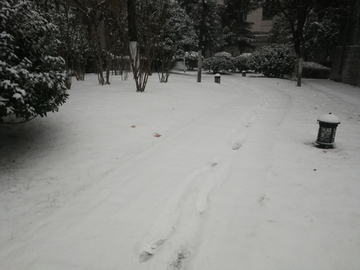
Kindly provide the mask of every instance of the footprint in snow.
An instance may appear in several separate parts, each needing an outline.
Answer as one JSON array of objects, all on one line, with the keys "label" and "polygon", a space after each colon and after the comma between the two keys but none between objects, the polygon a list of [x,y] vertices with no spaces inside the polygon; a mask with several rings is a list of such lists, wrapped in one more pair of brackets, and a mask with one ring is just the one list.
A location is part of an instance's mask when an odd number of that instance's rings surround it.
[{"label": "footprint in snow", "polygon": [[252,127],[255,123],[257,119],[257,112],[255,111],[250,111],[246,113],[245,113],[242,118],[242,120],[243,124],[247,127]]},{"label": "footprint in snow", "polygon": [[175,256],[169,264],[167,269],[170,270],[172,270],[181,269],[189,258],[191,254],[187,249],[183,248],[180,251],[176,252]]},{"label": "footprint in snow", "polygon": [[232,135],[230,141],[231,147],[233,150],[237,150],[241,148],[246,139],[246,133],[244,132],[236,132],[236,133]]},{"label": "footprint in snow", "polygon": [[193,171],[184,181],[180,187],[176,189],[174,193],[170,196],[168,201],[165,203],[163,208],[146,234],[141,241],[137,243],[136,251],[139,255],[139,262],[145,262],[154,256],[161,248],[168,239],[173,236],[180,221],[182,213],[183,204],[191,193],[191,188],[193,184],[197,179],[211,168],[217,166],[219,159],[214,159],[211,163],[203,167]]},{"label": "footprint in snow", "polygon": [[159,246],[161,246],[165,241],[164,239],[160,239],[151,245],[147,244],[143,244],[143,245],[141,248],[142,251],[139,255],[139,261],[141,262],[145,262],[151,258],[157,251]]},{"label": "footprint in snow", "polygon": [[208,171],[204,174],[205,179],[198,193],[197,194],[197,199],[195,203],[196,208],[199,213],[202,214],[207,210],[209,202],[209,196],[215,188],[223,183],[227,178],[229,174],[229,167],[227,163],[220,163],[220,164],[215,167],[217,168],[214,168]]}]

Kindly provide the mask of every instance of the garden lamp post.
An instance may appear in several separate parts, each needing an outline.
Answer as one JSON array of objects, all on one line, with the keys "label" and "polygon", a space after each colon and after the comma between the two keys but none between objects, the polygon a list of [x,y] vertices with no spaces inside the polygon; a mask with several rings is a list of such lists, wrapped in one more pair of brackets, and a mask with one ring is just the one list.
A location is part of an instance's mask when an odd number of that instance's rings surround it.
[{"label": "garden lamp post", "polygon": [[316,142],[319,146],[320,147],[328,148],[332,148],[334,143],[337,126],[341,123],[340,122],[339,118],[335,115],[330,113],[322,116],[318,118],[319,127],[318,134]]}]

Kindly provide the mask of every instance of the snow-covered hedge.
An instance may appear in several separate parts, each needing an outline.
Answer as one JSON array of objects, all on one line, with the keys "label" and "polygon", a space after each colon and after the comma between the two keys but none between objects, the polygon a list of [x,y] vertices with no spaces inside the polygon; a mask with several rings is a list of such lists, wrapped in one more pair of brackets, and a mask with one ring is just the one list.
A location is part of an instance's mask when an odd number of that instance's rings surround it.
[{"label": "snow-covered hedge", "polygon": [[231,54],[226,52],[219,52],[221,53],[217,53],[212,57],[207,58],[203,61],[203,65],[204,69],[208,69],[214,71],[212,72],[217,73],[221,71],[233,71],[235,70],[235,66],[233,65],[232,58]]},{"label": "snow-covered hedge", "polygon": [[293,72],[296,61],[296,56],[292,48],[288,46],[284,45],[277,45],[262,46],[259,50],[254,52],[251,56],[249,60],[249,67],[256,72],[263,73],[267,77],[284,77],[284,75],[290,74]]},{"label": "snow-covered hedge", "polygon": [[188,70],[192,70],[198,66],[198,53],[194,51],[190,51],[185,53],[185,59],[186,67]]},{"label": "snow-covered hedge", "polygon": [[23,122],[31,119],[38,115],[45,116],[47,112],[53,111],[57,111],[59,106],[64,103],[68,95],[66,90],[65,83],[66,76],[63,71],[65,62],[62,57],[57,56],[55,48],[58,44],[55,35],[57,28],[52,24],[45,20],[43,16],[34,10],[29,1],[3,0],[0,4],[0,106],[0,123],[9,122],[18,121]]},{"label": "snow-covered hedge", "polygon": [[331,69],[331,68],[326,67],[317,63],[311,62],[304,62],[303,67],[302,74],[303,78],[309,78],[324,79],[328,79],[330,75]]},{"label": "snow-covered hedge", "polygon": [[228,60],[231,60],[232,56],[230,53],[226,52],[218,52],[217,54],[216,52],[214,56],[217,57],[224,58]]},{"label": "snow-covered hedge", "polygon": [[249,60],[251,56],[251,54],[242,54],[237,56],[232,59],[233,64],[238,71],[248,70],[249,68]]}]

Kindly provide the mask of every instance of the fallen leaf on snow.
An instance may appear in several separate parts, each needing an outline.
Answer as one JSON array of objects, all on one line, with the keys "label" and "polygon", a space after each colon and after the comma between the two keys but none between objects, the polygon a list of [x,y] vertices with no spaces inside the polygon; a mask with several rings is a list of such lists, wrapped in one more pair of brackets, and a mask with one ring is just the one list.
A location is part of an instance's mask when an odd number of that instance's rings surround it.
[{"label": "fallen leaf on snow", "polygon": [[154,137],[160,137],[161,135],[157,133],[154,133]]}]

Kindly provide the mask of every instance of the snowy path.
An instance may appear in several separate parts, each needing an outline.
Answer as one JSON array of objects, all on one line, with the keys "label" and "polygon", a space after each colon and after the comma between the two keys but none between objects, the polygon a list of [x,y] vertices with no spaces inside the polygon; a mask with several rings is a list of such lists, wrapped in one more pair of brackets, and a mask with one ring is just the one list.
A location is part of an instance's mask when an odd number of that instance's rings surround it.
[{"label": "snowy path", "polygon": [[[238,269],[240,264],[243,269],[266,269],[269,262],[263,261],[264,265],[260,267],[253,267],[261,261],[262,254],[257,254],[262,243],[255,243],[257,238],[266,217],[266,212],[262,210],[266,205],[268,200],[267,189],[268,182],[271,178],[274,146],[277,138],[278,127],[282,122],[290,108],[292,100],[290,96],[268,86],[265,93],[267,102],[263,110],[257,110],[256,118],[253,118],[251,125],[246,124],[246,138],[241,147],[240,151],[236,152],[231,163],[231,174],[219,193],[214,195],[211,213],[211,220],[216,221],[205,226],[203,233],[207,235],[200,247],[191,269],[221,269],[222,265],[227,265],[227,269]],[[234,231],[242,231],[242,235],[234,238]],[[208,247],[205,253],[203,247]],[[273,222],[271,219],[265,222]]]},{"label": "snowy path", "polygon": [[[197,251],[206,222],[207,217],[206,213],[211,204],[212,193],[219,189],[229,178],[235,156],[234,150],[242,150],[243,145],[248,143],[247,136],[251,136],[251,140],[255,140],[255,145],[259,141],[266,141],[267,132],[262,132],[256,137],[257,132],[249,131],[257,125],[258,118],[264,114],[268,115],[270,110],[274,112],[273,105],[277,107],[275,122],[267,122],[264,126],[276,125],[283,117],[280,103],[285,110],[288,104],[286,97],[285,101],[277,96],[272,103],[264,92],[256,90],[256,88],[249,88],[250,93],[208,114],[193,123],[182,132],[176,134],[179,139],[170,138],[177,143],[187,134],[193,134],[187,136],[186,140],[193,146],[186,149],[182,158],[177,151],[176,156],[182,164],[192,161],[188,164],[194,164],[196,160],[191,161],[189,154],[196,157],[200,155],[206,159],[205,152],[209,158],[214,157],[208,161],[206,165],[194,170],[174,192],[170,192],[170,198],[164,203],[164,207],[143,239],[141,243],[137,246],[141,262],[149,261],[149,265],[144,265],[145,268],[154,269],[178,269],[186,269],[189,260]],[[247,108],[238,108],[240,99],[242,103],[247,104]],[[157,255],[158,249],[162,251],[161,256]],[[181,142],[181,145],[186,145],[186,142]],[[241,155],[246,159],[246,153]],[[221,114],[217,110],[222,110]],[[195,150],[193,145],[197,146]]]},{"label": "snowy path", "polygon": [[[359,141],[359,120],[353,119],[359,112],[359,95],[349,103],[338,96],[315,92],[304,92],[303,88],[294,90],[290,104],[278,107],[287,110],[284,118],[270,123],[268,118],[262,123],[260,132],[264,132],[264,127],[275,127],[263,137],[257,133],[252,144],[249,140],[243,147],[236,160],[238,162],[221,191],[225,196],[219,193],[214,196],[211,212],[213,222],[204,228],[205,238],[190,269],[221,269],[224,264],[229,269],[268,269],[356,269],[360,264],[356,254],[359,250],[359,235],[354,220],[359,218],[356,208],[359,204],[359,184],[354,182],[360,177],[360,170],[353,157],[358,154],[358,147],[351,149],[352,144],[343,145],[341,150],[320,151],[314,147],[304,123],[309,121],[309,110],[317,110],[324,106],[344,113],[343,119],[350,114],[352,124],[347,126],[351,131],[351,140]],[[295,139],[303,139],[303,144],[310,146],[305,152],[301,150],[301,146],[294,146],[291,141]],[[351,174],[342,168],[344,160],[352,169]],[[356,186],[351,193],[348,187],[352,185]],[[262,154],[252,155],[253,150]],[[343,193],[348,199],[341,199]],[[328,226],[335,222],[338,226]],[[335,160],[339,162],[338,166],[334,165]],[[323,177],[327,182],[319,181]],[[339,209],[347,209],[344,213]],[[229,204],[229,209],[223,206]]]},{"label": "snowy path", "polygon": [[[55,117],[43,120],[47,128],[57,134],[54,138],[43,136],[44,148],[23,142],[30,149],[23,158],[15,145],[7,163],[4,155],[0,164],[7,168],[3,172],[1,197],[5,228],[0,235],[1,269],[236,269],[353,269],[359,264],[360,238],[358,231],[360,223],[358,169],[360,142],[359,133],[360,98],[341,98],[309,80],[302,89],[294,87],[294,82],[261,78],[244,78],[236,75],[223,76],[221,85],[212,83],[213,76],[204,76],[203,84],[195,84],[193,76],[172,74],[172,82],[167,85],[150,82],[148,93],[134,95],[131,82],[116,82],[125,85],[125,91],[111,86],[104,88],[105,96],[86,81],[87,88],[81,89],[81,83],[76,83],[69,102]],[[316,117],[318,112],[328,111],[330,107],[341,117],[348,141],[339,132],[337,139],[342,146],[327,152],[312,146],[317,130]],[[3,130],[9,135],[3,137],[11,143],[19,140],[14,131]],[[37,130],[44,132],[42,124],[38,124]],[[21,129],[31,129],[30,123]]]}]

